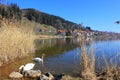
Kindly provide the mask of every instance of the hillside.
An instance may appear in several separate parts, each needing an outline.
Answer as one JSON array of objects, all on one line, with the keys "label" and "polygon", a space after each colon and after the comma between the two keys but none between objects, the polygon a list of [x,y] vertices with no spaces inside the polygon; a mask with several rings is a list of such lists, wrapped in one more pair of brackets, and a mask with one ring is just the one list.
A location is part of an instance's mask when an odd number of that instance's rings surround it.
[{"label": "hillside", "polygon": [[53,15],[38,11],[39,10],[32,9],[28,8],[30,9],[22,9],[23,16],[30,20],[31,21],[32,20],[41,24],[44,24],[52,26],[56,28],[57,29],[78,29],[78,27],[79,25],[70,21],[64,19],[58,16]]},{"label": "hillside", "polygon": [[0,10],[0,14],[5,17],[8,18],[12,18],[14,14],[14,17],[18,20],[19,20],[23,17],[26,17],[28,20],[37,22],[38,23],[52,26],[57,29],[71,29],[69,30],[76,29],[83,29],[81,25],[78,25],[78,24],[64,19],[58,16],[53,15],[39,11],[31,8],[25,9],[20,9],[18,5],[17,7],[17,4],[10,4],[9,6],[3,5],[1,3],[0,7],[1,5]]}]

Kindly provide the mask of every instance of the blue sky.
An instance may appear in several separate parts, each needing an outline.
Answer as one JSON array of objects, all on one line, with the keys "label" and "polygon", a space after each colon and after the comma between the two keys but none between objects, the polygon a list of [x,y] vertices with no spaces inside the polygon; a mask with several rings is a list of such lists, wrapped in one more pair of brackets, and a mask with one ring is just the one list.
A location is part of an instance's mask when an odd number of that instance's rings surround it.
[{"label": "blue sky", "polygon": [[33,8],[41,11],[44,12],[58,16],[59,16],[65,19],[79,24],[80,23],[81,23],[85,26],[90,26],[92,29],[97,30],[103,31],[118,32],[120,33],[120,24],[117,24],[113,23],[117,20],[120,20],[120,0],[6,0],[3,2],[7,4],[11,2],[16,3],[18,4],[20,8]]}]

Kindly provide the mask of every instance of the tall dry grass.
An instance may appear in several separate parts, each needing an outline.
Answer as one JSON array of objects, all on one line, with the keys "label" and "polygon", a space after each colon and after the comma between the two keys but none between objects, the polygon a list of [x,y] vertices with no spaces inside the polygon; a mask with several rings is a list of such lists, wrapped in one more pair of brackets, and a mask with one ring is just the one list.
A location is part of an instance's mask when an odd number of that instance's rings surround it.
[{"label": "tall dry grass", "polygon": [[35,43],[34,45],[35,36],[33,32],[33,31],[25,29],[22,26],[21,28],[21,23],[19,22],[15,22],[8,20],[4,18],[1,18],[0,21],[0,66],[5,63],[9,61],[14,60],[16,58],[21,58],[26,56],[30,54],[28,53],[33,53],[35,50]]},{"label": "tall dry grass", "polygon": [[[80,45],[81,51],[80,60],[81,58],[80,63],[80,75],[82,79],[83,80],[120,80],[120,68],[117,62],[112,63],[112,59],[114,59],[114,56],[108,60],[110,60],[110,62],[108,62],[106,57],[104,55],[103,57],[103,61],[105,64],[106,65],[101,65],[101,67],[104,66],[104,68],[102,68],[102,70],[97,73],[95,71],[95,55],[94,50],[92,46],[91,45],[89,51],[86,47],[86,41],[83,35],[82,37],[81,35],[80,40]],[[115,57],[116,61],[119,57],[116,57],[119,55],[116,55]]]},{"label": "tall dry grass", "polygon": [[80,70],[81,68],[80,72],[80,76],[81,76],[83,80],[97,80],[96,75],[94,70],[95,68],[95,57],[94,52],[92,46],[89,53],[91,54],[89,56],[88,54],[87,50],[88,51],[85,45],[86,43],[84,36],[84,35],[79,38],[81,38],[80,41],[81,54],[80,57],[81,61],[80,59]]}]

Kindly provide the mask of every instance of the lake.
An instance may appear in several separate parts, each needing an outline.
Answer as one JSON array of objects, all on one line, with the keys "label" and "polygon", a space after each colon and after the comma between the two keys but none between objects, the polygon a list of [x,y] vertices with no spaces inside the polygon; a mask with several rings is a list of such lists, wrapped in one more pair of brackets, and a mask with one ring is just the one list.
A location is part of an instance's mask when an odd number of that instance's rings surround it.
[{"label": "lake", "polygon": [[[27,57],[19,60],[15,59],[17,60],[1,67],[0,68],[0,80],[2,80],[8,78],[8,75],[13,71],[18,71],[19,67],[24,64],[28,63],[33,62],[32,59],[36,57],[41,57],[43,53],[45,54],[44,61],[44,67],[37,63],[36,62],[35,69],[39,69],[44,72],[48,72],[48,71],[54,74],[54,73],[58,74],[63,73],[71,75],[78,75],[80,70],[80,55],[81,51],[80,46],[80,40],[76,38],[75,39],[65,38],[60,38],[58,39],[48,39],[36,40],[36,49],[37,49],[35,53],[32,53]],[[120,59],[119,61],[120,55],[120,40],[110,40],[108,41],[88,41],[85,46],[88,51],[88,55],[91,54],[91,51],[89,50],[93,49],[95,54],[96,62],[96,70],[100,70],[101,68],[105,67],[105,59],[108,63],[118,65],[120,64]]]}]

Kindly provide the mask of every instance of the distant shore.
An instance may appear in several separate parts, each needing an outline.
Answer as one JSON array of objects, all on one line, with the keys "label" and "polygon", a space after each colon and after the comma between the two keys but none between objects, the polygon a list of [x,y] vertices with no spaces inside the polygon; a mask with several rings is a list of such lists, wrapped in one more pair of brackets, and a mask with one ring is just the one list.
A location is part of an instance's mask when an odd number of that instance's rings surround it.
[{"label": "distant shore", "polygon": [[64,36],[52,35],[36,35],[36,38],[39,39],[44,39],[57,38],[73,38],[73,36]]}]

